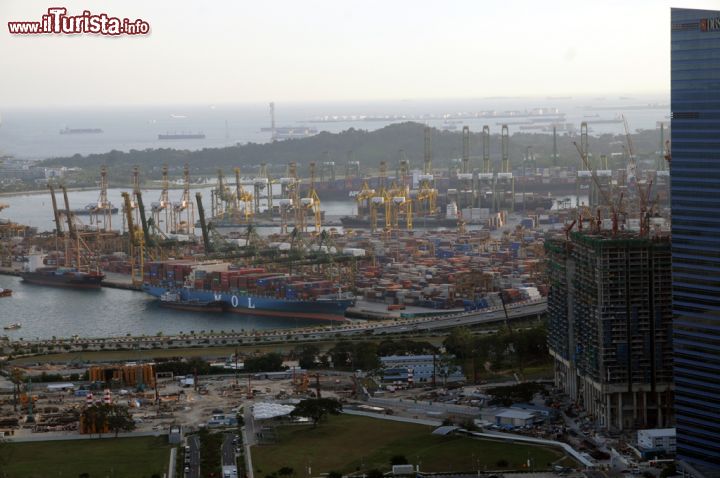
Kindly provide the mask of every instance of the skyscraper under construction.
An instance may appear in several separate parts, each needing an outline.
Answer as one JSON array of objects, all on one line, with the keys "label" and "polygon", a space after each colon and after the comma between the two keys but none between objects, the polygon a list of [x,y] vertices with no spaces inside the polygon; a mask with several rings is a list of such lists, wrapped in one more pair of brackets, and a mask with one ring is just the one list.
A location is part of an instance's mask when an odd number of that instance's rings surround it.
[{"label": "skyscraper under construction", "polygon": [[669,237],[640,237],[637,233],[601,231],[586,233],[579,231],[545,241],[551,290],[548,297],[549,323],[549,350],[555,361],[555,384],[576,400],[603,428],[617,430],[641,427],[666,427],[673,423],[671,267],[671,250]]}]

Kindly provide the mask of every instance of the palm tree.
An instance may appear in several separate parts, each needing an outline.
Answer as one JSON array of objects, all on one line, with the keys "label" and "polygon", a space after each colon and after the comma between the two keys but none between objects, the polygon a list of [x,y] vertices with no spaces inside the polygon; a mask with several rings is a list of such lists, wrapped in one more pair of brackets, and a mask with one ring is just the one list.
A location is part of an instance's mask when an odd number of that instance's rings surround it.
[{"label": "palm tree", "polygon": [[25,378],[23,372],[18,368],[13,368],[10,375],[10,379],[14,386],[13,389],[13,403],[14,411],[17,411],[17,404],[20,393],[20,388]]}]

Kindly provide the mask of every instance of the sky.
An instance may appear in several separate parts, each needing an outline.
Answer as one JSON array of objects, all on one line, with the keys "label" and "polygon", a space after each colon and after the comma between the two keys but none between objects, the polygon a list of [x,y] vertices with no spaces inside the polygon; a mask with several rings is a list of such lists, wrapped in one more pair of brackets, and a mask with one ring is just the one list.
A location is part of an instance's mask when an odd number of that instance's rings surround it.
[{"label": "sky", "polygon": [[[670,63],[670,7],[720,9],[719,1],[613,0],[584,1],[490,0],[275,0],[271,1],[221,0],[0,0],[0,109],[23,107],[69,107],[166,104],[215,104],[228,103],[358,101],[560,95],[661,94],[669,91]],[[70,15],[86,11],[148,21],[151,30],[147,36],[49,35],[10,35],[7,21],[39,20],[49,7],[66,7]]]}]

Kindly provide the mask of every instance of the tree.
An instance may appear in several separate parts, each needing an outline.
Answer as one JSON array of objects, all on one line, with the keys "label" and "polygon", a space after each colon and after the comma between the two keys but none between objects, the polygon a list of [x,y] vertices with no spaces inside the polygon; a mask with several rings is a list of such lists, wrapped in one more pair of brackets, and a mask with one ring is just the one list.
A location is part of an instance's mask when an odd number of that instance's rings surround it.
[{"label": "tree", "polygon": [[384,474],[380,470],[376,469],[372,469],[367,472],[366,477],[369,478],[384,478]]},{"label": "tree", "polygon": [[81,413],[85,428],[91,433],[89,434],[97,433],[99,438],[101,437],[107,424],[108,411],[110,406],[106,404],[97,404],[86,407]]},{"label": "tree", "polygon": [[403,455],[398,454],[391,457],[390,464],[392,466],[409,464],[407,458]]},{"label": "tree", "polygon": [[291,467],[283,466],[277,471],[277,475],[282,476],[290,476],[294,475],[294,469]]},{"label": "tree", "polygon": [[108,407],[107,422],[108,428],[115,433],[116,439],[120,431],[127,432],[135,430],[135,423],[127,407],[117,404],[113,404]]},{"label": "tree", "polygon": [[244,360],[244,371],[251,373],[262,372],[269,372],[280,371],[284,369],[283,364],[283,356],[277,353],[270,353],[257,357],[250,357]]},{"label": "tree", "polygon": [[313,344],[307,344],[299,346],[295,350],[295,354],[298,359],[299,366],[304,369],[311,369],[315,367],[315,362],[316,358],[320,353],[319,347]]},{"label": "tree", "polygon": [[329,398],[304,399],[296,405],[295,409],[291,412],[291,416],[298,417],[305,417],[311,419],[313,422],[313,428],[325,416],[329,414],[334,415],[338,415],[342,410],[342,405],[338,400]]},{"label": "tree", "polygon": [[20,394],[20,388],[24,380],[24,375],[22,371],[18,368],[13,368],[11,372],[10,379],[14,386],[13,389],[13,399],[14,411],[17,411],[17,404]]}]

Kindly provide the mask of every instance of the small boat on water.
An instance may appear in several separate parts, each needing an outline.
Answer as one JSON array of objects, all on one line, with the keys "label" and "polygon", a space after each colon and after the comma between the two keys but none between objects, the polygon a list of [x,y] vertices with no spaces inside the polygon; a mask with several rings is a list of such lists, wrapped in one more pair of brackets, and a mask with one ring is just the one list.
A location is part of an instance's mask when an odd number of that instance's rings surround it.
[{"label": "small boat on water", "polygon": [[4,326],[4,330],[16,330],[21,328],[21,324],[19,323],[15,323],[11,324]]},{"label": "small boat on water", "polygon": [[0,297],[8,297],[12,295],[12,290],[10,289],[6,289],[0,288]]}]

